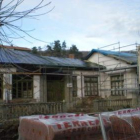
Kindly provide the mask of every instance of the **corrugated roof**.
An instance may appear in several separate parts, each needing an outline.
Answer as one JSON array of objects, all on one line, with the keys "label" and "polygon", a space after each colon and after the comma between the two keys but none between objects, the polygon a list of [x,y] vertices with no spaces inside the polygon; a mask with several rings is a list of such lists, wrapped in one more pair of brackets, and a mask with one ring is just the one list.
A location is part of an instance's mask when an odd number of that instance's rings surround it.
[{"label": "corrugated roof", "polygon": [[79,68],[77,67],[82,68],[99,68],[99,65],[93,63],[87,62],[77,59],[66,58],[54,57],[44,56],[43,57],[47,59],[45,60],[49,60],[53,63],[59,65],[57,66],[66,67],[76,67]]},{"label": "corrugated roof", "polygon": [[52,63],[48,61],[47,61],[41,57],[33,54],[29,52],[16,50],[8,49],[4,48],[0,48],[0,63],[6,63],[21,64],[26,64],[41,65],[50,65],[51,67]]},{"label": "corrugated roof", "polygon": [[31,53],[29,52],[17,50],[10,49],[4,48],[0,48],[0,63],[9,64],[22,64],[39,65],[55,67],[67,67],[82,68],[89,69],[94,68],[98,68],[98,65],[96,64],[91,63],[82,61],[83,60],[76,59],[64,58],[52,57],[46,56],[42,57]]},{"label": "corrugated roof", "polygon": [[137,55],[133,53],[122,52],[114,51],[101,50],[97,49],[93,49],[85,58],[86,60],[94,53],[100,53],[107,56],[113,57],[117,59],[119,59],[131,64],[136,64],[137,62]]}]

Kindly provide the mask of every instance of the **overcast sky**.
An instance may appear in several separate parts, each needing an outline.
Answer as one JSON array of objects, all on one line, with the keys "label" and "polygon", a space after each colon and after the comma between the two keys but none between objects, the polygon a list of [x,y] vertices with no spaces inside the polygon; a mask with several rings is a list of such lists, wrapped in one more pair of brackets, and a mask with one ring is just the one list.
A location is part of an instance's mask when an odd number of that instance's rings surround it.
[{"label": "overcast sky", "polygon": [[[140,4],[140,0],[52,0],[52,3],[48,7],[44,8],[41,12],[49,10],[55,6],[55,8],[48,14],[38,18],[38,20],[23,20],[17,24],[22,24],[22,28],[27,29],[36,29],[30,33],[32,36],[45,41],[49,43],[44,43],[27,37],[25,38],[29,40],[33,43],[29,43],[23,40],[16,40],[12,42],[17,46],[28,47],[39,46],[43,47],[51,42],[55,40],[66,41],[68,48],[74,43],[78,48],[80,50],[90,51],[91,49],[100,47],[114,43],[119,42],[123,45],[131,44],[136,42],[140,42]],[[38,0],[25,0],[23,7],[29,7],[35,5]]]}]

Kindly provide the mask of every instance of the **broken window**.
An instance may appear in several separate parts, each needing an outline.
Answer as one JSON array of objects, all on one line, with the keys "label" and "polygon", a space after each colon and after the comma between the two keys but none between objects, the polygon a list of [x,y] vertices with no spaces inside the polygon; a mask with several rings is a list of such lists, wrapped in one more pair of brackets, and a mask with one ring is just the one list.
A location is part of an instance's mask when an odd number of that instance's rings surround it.
[{"label": "broken window", "polygon": [[98,94],[98,77],[86,77],[84,78],[85,92],[85,96],[97,96]]},{"label": "broken window", "polygon": [[12,94],[13,98],[32,98],[33,96],[33,78],[32,76],[20,75],[13,75],[12,80],[12,86],[13,84],[12,89]]}]

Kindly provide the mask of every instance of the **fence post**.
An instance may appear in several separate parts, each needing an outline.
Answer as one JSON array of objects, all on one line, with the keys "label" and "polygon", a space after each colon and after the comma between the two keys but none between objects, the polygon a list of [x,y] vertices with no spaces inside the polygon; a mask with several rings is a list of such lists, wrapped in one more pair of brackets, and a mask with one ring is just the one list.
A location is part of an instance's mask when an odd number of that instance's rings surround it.
[{"label": "fence post", "polygon": [[65,100],[63,100],[62,105],[62,112],[67,112],[67,104]]},{"label": "fence post", "polygon": [[94,100],[93,103],[93,108],[95,112],[98,112],[99,110],[98,104],[98,100]]},{"label": "fence post", "polygon": [[99,114],[99,118],[101,130],[102,132],[103,140],[107,140],[107,138],[104,125],[101,115],[102,114]]}]

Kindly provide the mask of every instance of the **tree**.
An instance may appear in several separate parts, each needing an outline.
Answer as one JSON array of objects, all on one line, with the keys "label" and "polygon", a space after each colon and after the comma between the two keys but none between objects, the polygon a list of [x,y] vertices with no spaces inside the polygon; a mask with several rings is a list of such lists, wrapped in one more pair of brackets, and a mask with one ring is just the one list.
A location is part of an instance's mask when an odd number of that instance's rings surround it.
[{"label": "tree", "polygon": [[62,43],[62,49],[65,50],[66,48],[66,42],[64,40]]},{"label": "tree", "polygon": [[38,50],[37,47],[33,47],[32,49],[32,53],[37,54],[38,54]]},{"label": "tree", "polygon": [[[21,20],[21,19],[30,18],[34,19],[39,16],[45,14],[49,12],[54,8],[51,8],[51,10],[47,11],[44,13],[36,14],[36,12],[43,8],[44,8],[49,5],[50,5],[51,2],[44,3],[45,0],[40,0],[40,2],[32,8],[30,9],[19,11],[18,11],[25,0],[0,0],[0,34],[0,43],[2,44],[4,43],[12,45],[12,40],[15,39],[21,38],[25,40],[26,40],[25,36],[28,36],[34,39],[37,39],[32,36],[25,30],[19,25],[19,26],[15,24],[15,22]],[[20,34],[24,34],[24,36],[22,35]],[[38,38],[37,40],[39,40]]]},{"label": "tree", "polygon": [[46,46],[47,50],[45,51],[45,55],[49,56],[62,57],[68,57],[69,54],[74,54],[75,56],[75,58],[81,59],[82,58],[82,54],[78,49],[76,46],[77,45],[72,45],[69,50],[65,48],[67,48],[66,42],[64,41],[62,42],[62,46],[60,40],[57,40],[55,41],[49,45]]},{"label": "tree", "polygon": [[78,47],[77,49],[76,45],[72,45],[70,48],[69,53],[75,54],[79,52]]},{"label": "tree", "polygon": [[52,56],[53,54],[52,46],[50,45],[48,45],[46,46],[47,50],[46,49],[45,54],[49,55],[47,56]]},{"label": "tree", "polygon": [[57,41],[54,41],[53,51],[54,51],[55,56],[61,56],[61,49],[62,51],[61,45],[59,40],[55,40]]},{"label": "tree", "polygon": [[73,45],[70,47],[69,54],[74,54],[75,58],[81,59],[82,57],[82,53],[80,52],[79,51],[77,47],[75,46],[77,45]]},{"label": "tree", "polygon": [[41,46],[38,46],[38,52],[40,56],[42,54],[42,50]]},{"label": "tree", "polygon": [[62,56],[65,57],[66,55],[66,46],[67,48],[66,43],[64,40],[62,43],[62,48],[61,46],[62,50]]}]

